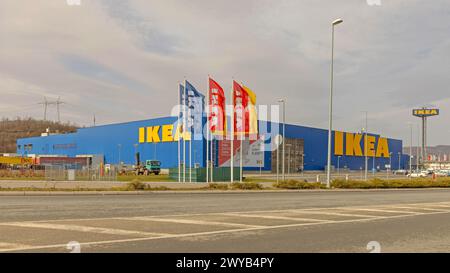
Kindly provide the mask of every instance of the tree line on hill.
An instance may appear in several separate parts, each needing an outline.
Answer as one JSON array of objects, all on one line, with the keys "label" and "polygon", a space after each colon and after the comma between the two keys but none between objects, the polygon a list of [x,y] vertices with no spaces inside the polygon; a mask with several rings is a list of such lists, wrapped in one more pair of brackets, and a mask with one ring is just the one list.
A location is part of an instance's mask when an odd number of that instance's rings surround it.
[{"label": "tree line on hill", "polygon": [[4,118],[0,120],[0,153],[12,153],[16,152],[16,140],[20,138],[32,137],[39,136],[46,131],[47,127],[51,133],[68,133],[75,132],[79,127],[76,125],[69,122],[63,123],[53,121],[43,120],[37,120],[32,118],[28,118],[24,119],[20,118],[12,119]]}]

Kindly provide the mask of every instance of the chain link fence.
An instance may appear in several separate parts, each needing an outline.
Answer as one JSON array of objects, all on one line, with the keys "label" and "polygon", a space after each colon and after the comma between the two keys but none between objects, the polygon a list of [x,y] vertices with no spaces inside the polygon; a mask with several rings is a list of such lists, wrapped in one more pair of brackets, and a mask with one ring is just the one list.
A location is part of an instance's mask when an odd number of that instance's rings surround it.
[{"label": "chain link fence", "polygon": [[103,167],[105,166],[87,167],[77,168],[73,166],[57,165],[45,165],[45,180],[48,181],[117,181],[117,176],[119,172],[119,167],[110,165],[112,166]]}]

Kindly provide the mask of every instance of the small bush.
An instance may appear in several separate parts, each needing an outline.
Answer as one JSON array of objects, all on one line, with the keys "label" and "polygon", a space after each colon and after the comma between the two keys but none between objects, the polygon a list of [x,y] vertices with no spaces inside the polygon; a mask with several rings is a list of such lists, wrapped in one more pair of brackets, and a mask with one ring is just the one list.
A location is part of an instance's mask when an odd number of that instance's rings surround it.
[{"label": "small bush", "polygon": [[347,181],[343,180],[334,180],[331,185],[333,188],[352,189],[370,189],[393,188],[421,188],[444,187],[450,187],[450,181],[445,179],[439,180],[434,180],[427,178],[429,179],[413,179],[391,180],[387,180],[375,179],[367,181],[359,181],[351,180]]},{"label": "small bush", "polygon": [[208,186],[209,189],[220,190],[228,190],[229,188],[228,183],[209,183]]},{"label": "small bush", "polygon": [[327,187],[319,182],[310,183],[305,181],[292,180],[288,180],[286,181],[281,181],[278,183],[274,183],[273,186],[277,188],[290,189],[318,189],[325,188]]},{"label": "small bush", "polygon": [[138,180],[133,180],[132,182],[128,183],[127,188],[129,190],[145,190],[147,187],[147,185]]},{"label": "small bush", "polygon": [[254,190],[256,189],[258,190],[263,188],[261,184],[253,182],[244,182],[240,183],[239,182],[235,183],[232,183],[231,188],[232,186],[232,189],[250,190]]}]

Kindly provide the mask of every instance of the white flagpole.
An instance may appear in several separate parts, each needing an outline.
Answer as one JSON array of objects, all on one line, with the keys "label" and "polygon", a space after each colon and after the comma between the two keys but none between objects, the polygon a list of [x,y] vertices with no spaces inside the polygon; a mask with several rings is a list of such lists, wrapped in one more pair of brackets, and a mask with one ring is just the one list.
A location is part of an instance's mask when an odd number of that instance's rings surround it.
[{"label": "white flagpole", "polygon": [[[210,163],[211,167],[210,173],[210,177],[209,181],[212,182],[213,182],[214,163],[213,156],[213,140],[214,136],[212,132],[210,127],[209,126],[208,131],[210,135],[210,141],[209,145],[211,145],[210,150]],[[210,82],[208,78],[208,87],[209,85],[208,93],[210,90]],[[210,114],[211,116],[211,113]]]},{"label": "white flagpole", "polygon": [[189,95],[187,94],[186,81],[185,79],[185,91],[187,102],[187,108],[188,106],[187,113],[187,118],[188,122],[187,123],[189,127],[189,182],[192,182],[192,175],[191,177],[192,171],[192,131],[192,127],[190,123],[191,121],[191,111],[189,103]]},{"label": "white flagpole", "polygon": [[[190,130],[189,132],[190,132],[189,149],[189,182],[192,182],[192,126]],[[192,113],[188,114],[191,115],[191,114]]]},{"label": "white flagpole", "polygon": [[184,81],[184,90],[183,109],[183,182],[186,182],[186,139],[185,141],[186,133],[186,99],[187,101],[186,92],[186,78]]},{"label": "white flagpole", "polygon": [[231,156],[230,167],[230,172],[231,176],[230,181],[232,184],[234,181],[234,157],[234,98],[234,93],[233,88],[234,80],[233,80],[231,88],[231,143],[230,152]]},{"label": "white flagpole", "polygon": [[243,168],[243,141],[244,135],[241,134],[244,132],[241,132],[240,147],[240,182],[242,182]]},{"label": "white flagpole", "polygon": [[210,110],[210,93],[209,74],[208,76],[208,82],[207,87],[208,85],[207,92],[207,102],[206,107],[207,105],[206,116],[207,117],[206,122],[207,127],[206,130],[207,130],[206,135],[206,181],[208,184],[209,180],[209,146],[210,126],[209,120]]},{"label": "white flagpole", "polygon": [[[181,135],[180,134],[181,130],[180,129],[180,117],[181,109],[178,109],[178,114],[177,129],[176,129],[178,132],[178,182],[181,182],[181,154],[180,139]],[[181,96],[180,83],[178,83],[178,94],[179,99],[178,103],[181,107]]]},{"label": "white flagpole", "polygon": [[214,137],[211,132],[212,137],[211,138],[211,147],[210,152],[211,154],[210,158],[211,162],[211,170],[210,172],[211,176],[210,181],[213,182],[214,180],[213,178],[214,168],[213,151],[213,143]]}]

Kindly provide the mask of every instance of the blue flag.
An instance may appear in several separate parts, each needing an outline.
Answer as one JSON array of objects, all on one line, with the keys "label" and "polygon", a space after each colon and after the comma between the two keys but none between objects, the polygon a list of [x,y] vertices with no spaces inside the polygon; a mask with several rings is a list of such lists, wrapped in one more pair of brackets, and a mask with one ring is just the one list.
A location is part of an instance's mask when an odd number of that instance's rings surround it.
[{"label": "blue flag", "polygon": [[186,129],[194,133],[194,139],[199,140],[197,139],[202,139],[203,135],[203,126],[202,126],[205,98],[205,96],[198,91],[193,85],[186,81],[185,84],[185,88],[186,88],[184,96],[181,97],[183,103],[186,107],[187,115],[187,120]]},{"label": "blue flag", "polygon": [[185,93],[185,89],[183,85],[181,83],[179,86],[179,93],[180,91],[179,97],[180,101],[179,103],[181,107],[179,108],[180,112],[179,116],[180,118],[184,117],[183,114],[183,107],[187,105],[186,100]]}]

